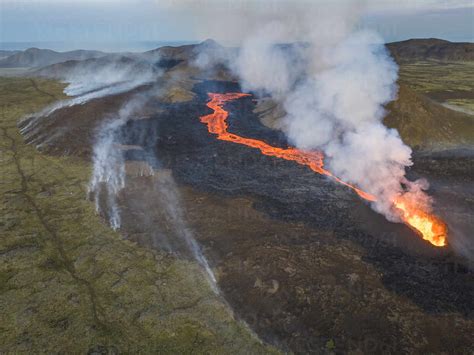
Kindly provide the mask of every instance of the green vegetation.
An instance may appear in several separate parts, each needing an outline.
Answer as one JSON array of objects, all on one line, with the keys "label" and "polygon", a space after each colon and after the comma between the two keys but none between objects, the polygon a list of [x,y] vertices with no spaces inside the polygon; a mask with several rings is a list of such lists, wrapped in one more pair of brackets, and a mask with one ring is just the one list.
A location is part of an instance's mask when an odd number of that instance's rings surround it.
[{"label": "green vegetation", "polygon": [[0,101],[2,105],[0,120],[0,167],[2,177],[0,181],[0,283],[0,353],[32,352],[83,353],[92,350],[103,353],[127,352],[158,353],[264,353],[274,351],[261,344],[244,325],[235,320],[224,303],[212,291],[198,266],[194,263],[177,259],[169,255],[142,248],[124,239],[105,225],[96,214],[93,205],[86,198],[86,186],[90,173],[90,165],[76,157],[54,157],[42,155],[31,146],[24,144],[17,128],[18,120],[28,113],[38,110],[61,97],[62,85],[52,81],[23,78],[0,78]]},{"label": "green vegetation", "polygon": [[447,99],[444,104],[444,106],[450,109],[470,114],[474,114],[474,100],[472,99]]},{"label": "green vegetation", "polygon": [[474,113],[474,62],[449,62],[425,61],[400,65],[400,82],[408,85],[417,92],[424,94],[437,101],[455,106]]},{"label": "green vegetation", "polygon": [[385,120],[385,124],[398,130],[405,143],[417,148],[442,149],[474,144],[474,62],[455,62],[421,61],[400,65],[399,79],[400,87],[397,100],[388,105],[389,113]]},{"label": "green vegetation", "polygon": [[429,149],[447,149],[474,144],[474,117],[468,114],[449,109],[438,103],[434,102],[423,95],[417,93],[407,85],[401,84],[398,94],[398,99],[388,105],[388,114],[384,121],[387,126],[398,130],[404,142],[414,148]]}]

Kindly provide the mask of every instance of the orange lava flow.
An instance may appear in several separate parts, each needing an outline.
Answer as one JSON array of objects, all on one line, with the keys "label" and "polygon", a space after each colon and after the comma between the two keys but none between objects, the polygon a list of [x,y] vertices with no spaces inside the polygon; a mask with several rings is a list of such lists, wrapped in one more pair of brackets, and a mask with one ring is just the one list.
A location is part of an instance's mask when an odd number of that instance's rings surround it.
[{"label": "orange lava flow", "polygon": [[447,245],[447,227],[445,223],[435,216],[429,214],[420,209],[415,206],[411,206],[410,202],[403,199],[403,195],[394,201],[394,206],[402,212],[402,219],[410,226],[416,230],[421,234],[423,239],[428,241],[432,244],[439,247]]},{"label": "orange lava flow", "polygon": [[324,169],[323,156],[322,152],[309,152],[290,147],[290,148],[282,148],[274,147],[262,141],[254,139],[246,138],[227,132],[228,126],[226,120],[228,116],[228,112],[223,109],[224,103],[232,100],[251,95],[242,93],[218,94],[209,93],[211,100],[207,104],[208,107],[214,110],[214,113],[200,118],[201,122],[206,123],[210,133],[216,134],[218,139],[235,143],[258,149],[265,155],[272,156],[296,162],[302,165],[308,166],[312,170],[320,174],[329,176],[338,182],[352,189],[363,198],[370,201],[375,201],[374,196],[364,192],[349,184],[344,182],[331,174],[330,172]]},{"label": "orange lava flow", "polygon": [[[215,112],[200,118],[201,122],[206,124],[210,133],[215,134],[219,140],[240,144],[260,150],[262,154],[296,162],[299,164],[307,166],[312,170],[317,173],[328,176],[340,183],[352,189],[362,198],[372,202],[376,200],[375,196],[365,192],[343,181],[330,173],[328,170],[324,169],[323,153],[316,151],[304,151],[293,147],[285,148],[274,147],[260,140],[242,137],[228,132],[228,126],[226,121],[229,114],[222,106],[227,102],[251,95],[242,93],[233,93],[223,94],[209,93],[210,100],[206,105]],[[422,235],[423,239],[427,240],[436,246],[442,246],[446,245],[446,225],[437,218],[422,211],[410,208],[409,204],[399,199],[393,204],[402,211],[401,216],[403,220]]]}]

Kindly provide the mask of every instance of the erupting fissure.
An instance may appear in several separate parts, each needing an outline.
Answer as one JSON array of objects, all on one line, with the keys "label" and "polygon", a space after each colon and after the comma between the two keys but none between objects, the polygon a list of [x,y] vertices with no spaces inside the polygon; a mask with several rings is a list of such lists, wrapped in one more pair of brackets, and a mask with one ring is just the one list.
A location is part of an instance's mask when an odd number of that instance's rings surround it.
[{"label": "erupting fissure", "polygon": [[[324,168],[324,156],[322,152],[314,151],[304,151],[293,147],[285,148],[274,147],[260,140],[242,137],[228,132],[228,125],[226,121],[229,114],[223,107],[226,102],[249,96],[251,94],[239,93],[230,93],[224,94],[208,93],[210,100],[206,105],[215,112],[211,114],[200,117],[201,122],[206,124],[209,132],[216,135],[219,140],[227,141],[258,149],[262,154],[296,162],[299,164],[307,166],[312,170],[317,173],[328,176],[340,183],[352,189],[361,197],[369,201],[376,201],[375,196],[365,192],[339,179]],[[423,238],[436,246],[442,246],[446,245],[446,241],[447,229],[445,224],[436,217],[432,216],[425,212],[417,210],[404,201],[402,196],[398,200],[393,202],[395,207],[402,211],[401,218],[410,226],[423,236]]]},{"label": "erupting fissure", "polygon": [[423,239],[427,240],[435,246],[441,247],[446,245],[447,227],[445,223],[435,216],[429,214],[414,206],[410,206],[409,201],[405,201],[402,196],[394,201],[394,206],[402,212],[401,218],[410,226],[419,232],[423,237]]}]

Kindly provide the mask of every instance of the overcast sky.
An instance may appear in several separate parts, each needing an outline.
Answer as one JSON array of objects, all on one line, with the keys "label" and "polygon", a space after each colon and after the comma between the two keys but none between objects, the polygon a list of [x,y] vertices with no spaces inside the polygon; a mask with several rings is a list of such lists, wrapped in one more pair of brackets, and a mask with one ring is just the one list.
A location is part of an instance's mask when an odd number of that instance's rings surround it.
[{"label": "overcast sky", "polygon": [[[0,0],[0,40],[5,48],[8,42],[63,42],[70,50],[77,44],[91,43],[120,42],[126,43],[142,41],[197,41],[213,36],[209,33],[200,33],[195,30],[196,21],[201,21],[195,13],[195,7],[182,6],[192,0],[31,0]],[[456,41],[474,41],[474,0],[367,0],[365,14],[362,20],[362,25],[374,28],[388,41],[416,38],[436,37]],[[236,7],[252,6],[271,3],[275,4],[282,0],[194,0],[200,7],[219,6],[222,11],[232,11]],[[352,0],[332,0],[349,3]],[[325,0],[320,0],[322,7]]]}]

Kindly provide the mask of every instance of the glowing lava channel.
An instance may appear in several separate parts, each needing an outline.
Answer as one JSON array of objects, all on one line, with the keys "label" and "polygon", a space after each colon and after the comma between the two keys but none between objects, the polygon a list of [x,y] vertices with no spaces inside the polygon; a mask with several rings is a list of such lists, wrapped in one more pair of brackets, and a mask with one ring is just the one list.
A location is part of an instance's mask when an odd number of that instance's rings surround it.
[{"label": "glowing lava channel", "polygon": [[[215,112],[205,116],[201,116],[200,121],[206,124],[210,133],[215,134],[219,140],[232,142],[254,148],[259,149],[262,154],[296,162],[299,164],[307,166],[312,170],[317,173],[328,176],[340,183],[352,189],[361,197],[369,201],[376,201],[375,197],[339,179],[324,168],[323,153],[316,151],[304,151],[293,147],[285,148],[274,147],[262,141],[255,139],[245,138],[228,132],[228,126],[226,120],[229,114],[223,107],[226,102],[249,96],[251,94],[239,93],[231,93],[223,94],[209,93],[210,100],[206,105]],[[436,246],[442,246],[446,245],[446,241],[447,229],[445,224],[437,218],[426,213],[412,208],[406,203],[401,198],[394,202],[394,206],[402,211],[401,218],[410,226],[421,234],[423,238]]]}]

